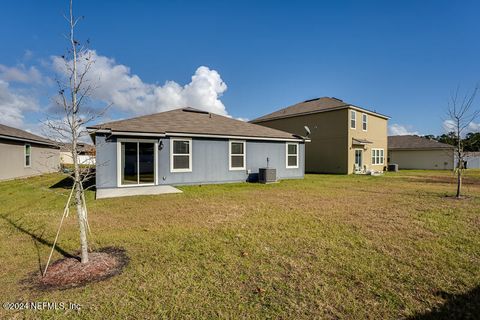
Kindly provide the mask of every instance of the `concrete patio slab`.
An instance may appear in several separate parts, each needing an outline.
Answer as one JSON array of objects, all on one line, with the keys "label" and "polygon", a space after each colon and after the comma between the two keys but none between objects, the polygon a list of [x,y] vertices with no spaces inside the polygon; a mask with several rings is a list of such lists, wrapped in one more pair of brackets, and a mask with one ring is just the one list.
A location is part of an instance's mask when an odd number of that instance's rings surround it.
[{"label": "concrete patio slab", "polygon": [[96,190],[96,199],[110,198],[119,197],[133,196],[140,195],[154,195],[176,193],[182,193],[182,191],[174,187],[167,185],[162,185],[160,186],[137,186],[133,187],[113,188],[104,188]]}]

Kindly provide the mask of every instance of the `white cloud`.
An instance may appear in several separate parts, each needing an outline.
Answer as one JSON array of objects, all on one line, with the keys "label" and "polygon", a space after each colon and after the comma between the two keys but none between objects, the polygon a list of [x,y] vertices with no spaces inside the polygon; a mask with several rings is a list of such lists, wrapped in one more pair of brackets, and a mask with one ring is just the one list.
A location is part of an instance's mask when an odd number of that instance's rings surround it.
[{"label": "white cloud", "polygon": [[27,50],[24,51],[23,60],[28,60],[32,59],[33,55],[34,57],[33,51],[27,49]]},{"label": "white cloud", "polygon": [[468,131],[471,132],[480,132],[480,123],[471,122],[468,127]]},{"label": "white cloud", "polygon": [[455,121],[449,120],[445,120],[443,123],[443,128],[446,133],[450,132],[455,130],[456,126],[454,122]]},{"label": "white cloud", "polygon": [[[480,123],[470,122],[468,125],[463,131],[462,135],[463,135],[469,132],[480,132]],[[456,130],[456,126],[454,121],[450,120],[445,120],[443,123],[443,127],[444,131],[448,133],[449,132],[454,131]]]},{"label": "white cloud", "polygon": [[406,126],[398,124],[393,124],[388,127],[389,135],[419,135],[419,132],[417,131],[413,131],[410,126]]},{"label": "white cloud", "polygon": [[[227,86],[220,77],[219,73],[204,66],[199,67],[191,78],[191,82],[183,86],[173,81],[168,81],[163,85],[151,84],[143,82],[138,75],[132,74],[130,68],[124,65],[116,63],[114,59],[99,55],[93,50],[87,52],[95,62],[87,75],[87,80],[96,88],[91,97],[113,104],[114,108],[137,115],[164,111],[187,106],[196,108],[222,115],[228,115],[226,108],[220,99],[221,95],[227,90]],[[62,58],[58,57],[52,57],[54,69],[61,74],[66,75],[66,67]],[[79,67],[83,69],[84,65]]]},{"label": "white cloud", "polygon": [[19,65],[14,67],[10,67],[0,64],[0,80],[3,80],[7,82],[33,83],[41,83],[42,79],[42,76],[40,72],[36,67],[32,66],[28,68],[23,65]]},{"label": "white cloud", "polygon": [[24,112],[29,111],[35,111],[39,108],[36,100],[30,96],[29,96],[18,91],[12,90],[7,82],[0,80],[0,122],[3,124],[16,127],[23,127]]}]

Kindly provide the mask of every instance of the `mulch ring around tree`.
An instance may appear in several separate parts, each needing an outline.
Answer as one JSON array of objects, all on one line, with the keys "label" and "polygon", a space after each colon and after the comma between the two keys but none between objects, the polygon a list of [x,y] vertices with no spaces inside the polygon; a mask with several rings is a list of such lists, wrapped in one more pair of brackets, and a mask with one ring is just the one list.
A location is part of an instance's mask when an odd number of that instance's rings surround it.
[{"label": "mulch ring around tree", "polygon": [[111,247],[107,247],[89,253],[89,263],[82,264],[79,257],[66,257],[58,260],[50,265],[45,276],[42,276],[38,271],[30,274],[27,279],[21,282],[33,289],[44,291],[57,290],[62,290],[84,286],[90,283],[105,280],[121,273],[129,261],[126,251],[122,248]]}]

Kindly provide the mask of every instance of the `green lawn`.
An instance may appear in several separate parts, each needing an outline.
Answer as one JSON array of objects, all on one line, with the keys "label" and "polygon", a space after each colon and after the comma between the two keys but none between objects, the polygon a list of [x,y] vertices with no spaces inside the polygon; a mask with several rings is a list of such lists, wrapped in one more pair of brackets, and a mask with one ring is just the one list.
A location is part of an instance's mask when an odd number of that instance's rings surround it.
[{"label": "green lawn", "polygon": [[[71,302],[83,305],[80,312],[68,311],[69,316],[81,318],[279,318],[290,319],[313,318],[433,318],[442,316],[450,319],[480,312],[480,171],[469,171],[464,190],[469,197],[459,201],[446,196],[454,193],[453,173],[444,171],[404,171],[379,177],[327,175],[307,175],[305,180],[289,180],[270,185],[236,184],[182,187],[183,194],[95,200],[93,191],[88,192],[89,215],[94,247],[117,246],[125,248],[131,260],[124,272],[119,276],[81,288],[52,292],[29,291],[20,283],[27,275],[45,264],[69,190],[51,187],[65,177],[58,174],[0,183],[0,302],[28,301]],[[59,241],[60,250],[75,252],[78,247],[77,222],[74,214],[67,219]],[[0,318],[63,318],[65,311],[36,311],[16,312],[0,309]],[[55,252],[55,260],[62,254]]]}]

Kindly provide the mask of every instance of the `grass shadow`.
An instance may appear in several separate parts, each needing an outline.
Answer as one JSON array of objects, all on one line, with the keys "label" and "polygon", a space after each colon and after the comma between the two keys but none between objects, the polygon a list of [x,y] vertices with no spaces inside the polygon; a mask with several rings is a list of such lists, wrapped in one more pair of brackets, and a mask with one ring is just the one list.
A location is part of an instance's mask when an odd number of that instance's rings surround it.
[{"label": "grass shadow", "polygon": [[[54,184],[49,187],[51,189],[55,189],[59,188],[66,189],[71,189],[73,185],[73,180],[71,175],[68,176]],[[83,184],[84,189],[87,190],[91,190],[95,191],[95,187],[96,181],[95,176],[93,173]]]},{"label": "grass shadow", "polygon": [[[15,221],[11,219],[5,214],[0,215],[1,220],[2,219],[19,231],[31,237],[35,244],[37,251],[39,262],[40,264],[40,253],[38,248],[38,244],[44,245],[50,248],[53,246],[53,243],[43,238],[43,232],[41,235],[37,235],[33,232],[23,227],[19,222],[19,220]],[[77,256],[71,254],[59,246],[55,244],[55,250],[63,256],[67,258],[74,258],[78,259]],[[40,265],[40,271],[41,269],[41,263]]]},{"label": "grass shadow", "polygon": [[422,314],[415,315],[409,319],[413,320],[448,319],[450,320],[455,319],[478,319],[480,314],[480,286],[478,286],[473,289],[465,293],[459,294],[452,294],[444,292],[438,292],[439,295],[446,300],[444,304],[434,308],[430,311]]}]

